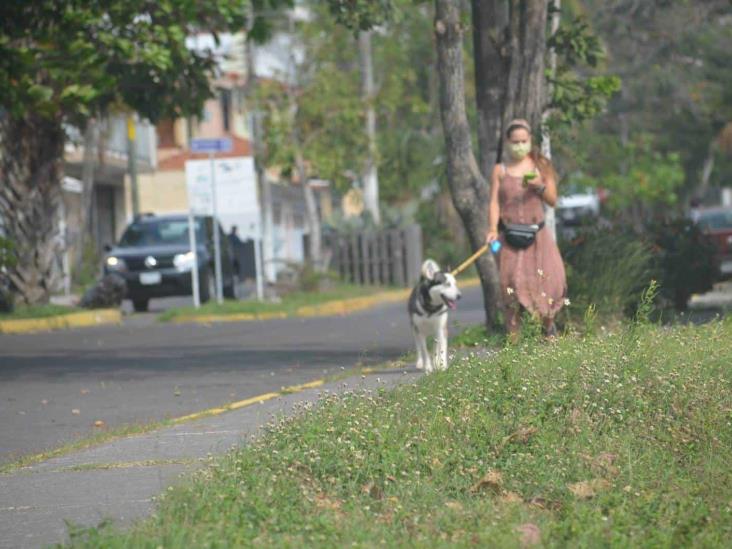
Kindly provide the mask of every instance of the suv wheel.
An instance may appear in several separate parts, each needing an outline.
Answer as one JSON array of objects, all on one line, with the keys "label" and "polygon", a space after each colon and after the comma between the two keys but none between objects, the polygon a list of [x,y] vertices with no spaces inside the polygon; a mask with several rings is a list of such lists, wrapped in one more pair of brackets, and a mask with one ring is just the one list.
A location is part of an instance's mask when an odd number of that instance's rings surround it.
[{"label": "suv wheel", "polygon": [[149,299],[145,298],[139,299],[132,299],[133,307],[135,312],[148,312]]}]

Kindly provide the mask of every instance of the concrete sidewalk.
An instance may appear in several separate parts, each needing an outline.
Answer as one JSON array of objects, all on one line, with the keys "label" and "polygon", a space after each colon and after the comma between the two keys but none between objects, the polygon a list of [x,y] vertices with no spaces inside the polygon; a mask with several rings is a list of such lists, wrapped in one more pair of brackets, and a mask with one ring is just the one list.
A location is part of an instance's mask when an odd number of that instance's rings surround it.
[{"label": "concrete sidewalk", "polygon": [[262,427],[280,414],[291,414],[298,404],[317,401],[321,394],[392,387],[400,383],[415,381],[419,375],[416,370],[394,369],[351,378],[292,394],[288,394],[246,407],[137,436],[123,438],[72,454],[56,458],[0,476],[0,548],[33,548],[69,541],[66,521],[83,526],[93,526],[108,518],[118,525],[126,526],[149,515],[154,505],[154,497],[173,484],[184,481],[186,474],[203,463],[212,455],[222,454],[256,436]]}]

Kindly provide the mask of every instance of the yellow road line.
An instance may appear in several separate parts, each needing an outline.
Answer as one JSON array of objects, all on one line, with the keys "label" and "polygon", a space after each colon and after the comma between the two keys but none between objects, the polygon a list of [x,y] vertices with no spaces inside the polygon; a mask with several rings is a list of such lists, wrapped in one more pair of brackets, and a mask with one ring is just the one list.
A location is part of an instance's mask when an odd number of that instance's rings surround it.
[{"label": "yellow road line", "polygon": [[101,310],[82,311],[50,317],[38,318],[20,319],[0,320],[0,333],[7,334],[29,333],[54,330],[59,329],[83,327],[114,323],[117,324],[121,322],[121,311],[114,309],[99,309]]}]

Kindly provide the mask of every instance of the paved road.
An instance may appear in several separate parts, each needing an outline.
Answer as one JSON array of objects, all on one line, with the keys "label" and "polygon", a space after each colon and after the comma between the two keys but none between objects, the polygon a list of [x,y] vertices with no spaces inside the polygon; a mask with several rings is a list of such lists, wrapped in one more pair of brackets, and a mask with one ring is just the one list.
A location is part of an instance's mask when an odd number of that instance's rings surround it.
[{"label": "paved road", "polygon": [[[96,420],[104,421],[108,427],[178,416],[322,377],[359,363],[373,363],[398,357],[411,350],[411,336],[403,304],[393,304],[345,317],[276,320],[263,322],[229,323],[208,326],[157,324],[151,316],[131,316],[122,327],[107,327],[21,336],[0,335],[0,464],[18,456],[42,451],[94,432]],[[482,300],[479,289],[466,290],[453,323],[473,324],[482,321]]]}]

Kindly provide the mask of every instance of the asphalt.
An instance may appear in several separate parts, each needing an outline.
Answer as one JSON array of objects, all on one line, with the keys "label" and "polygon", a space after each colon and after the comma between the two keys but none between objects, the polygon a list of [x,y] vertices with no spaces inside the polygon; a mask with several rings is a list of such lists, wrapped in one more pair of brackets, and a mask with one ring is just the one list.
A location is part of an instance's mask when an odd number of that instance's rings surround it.
[{"label": "asphalt", "polygon": [[419,374],[414,371],[401,370],[378,373],[362,378],[358,376],[295,394],[289,394],[233,411],[150,433],[121,439],[22,469],[11,474],[0,475],[0,548],[35,548],[69,541],[69,528],[96,526],[109,519],[117,527],[126,527],[149,515],[155,504],[155,498],[170,486],[182,482],[195,468],[206,465],[212,455],[221,454],[257,435],[262,427],[276,417],[295,412],[301,403],[314,402],[325,392],[362,391],[373,390],[415,380]]},{"label": "asphalt", "polygon": [[[401,357],[412,350],[412,339],[404,304],[392,304],[344,317],[329,317],[204,325],[192,324],[174,325],[156,323],[154,314],[129,316],[122,325],[26,335],[0,335],[0,464],[28,454],[39,453],[100,431],[94,422],[103,421],[103,429],[176,417],[335,374],[359,364],[368,365]],[[453,325],[480,323],[483,318],[481,289],[466,289],[458,310],[451,318]]]}]

